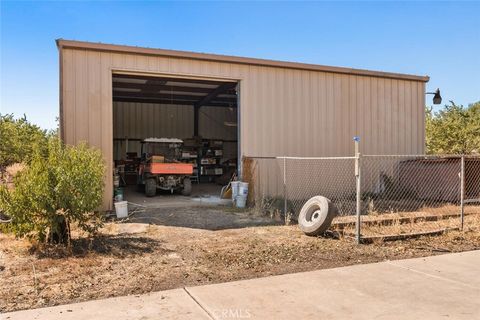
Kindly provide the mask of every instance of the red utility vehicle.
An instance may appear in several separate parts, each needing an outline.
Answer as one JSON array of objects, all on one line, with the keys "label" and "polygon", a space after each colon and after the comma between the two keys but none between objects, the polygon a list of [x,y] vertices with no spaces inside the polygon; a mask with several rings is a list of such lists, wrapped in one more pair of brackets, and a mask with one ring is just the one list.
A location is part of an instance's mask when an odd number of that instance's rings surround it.
[{"label": "red utility vehicle", "polygon": [[142,156],[138,174],[138,186],[144,186],[146,196],[151,197],[155,195],[157,189],[175,191],[181,191],[182,194],[187,196],[191,194],[192,187],[190,177],[193,173],[193,164],[179,162],[183,141],[179,139],[169,138],[150,138],[142,140]]}]

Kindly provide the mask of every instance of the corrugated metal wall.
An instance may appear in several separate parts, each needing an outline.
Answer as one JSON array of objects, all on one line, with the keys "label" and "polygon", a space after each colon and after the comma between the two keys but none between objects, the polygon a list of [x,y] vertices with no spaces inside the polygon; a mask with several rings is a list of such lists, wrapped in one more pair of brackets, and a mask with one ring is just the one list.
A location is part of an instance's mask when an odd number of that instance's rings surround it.
[{"label": "corrugated metal wall", "polygon": [[114,102],[113,107],[113,117],[114,125],[113,130],[114,138],[118,138],[141,139],[149,137],[171,137],[182,138],[191,137],[193,133],[193,110],[192,106],[172,105],[165,105],[146,103]]},{"label": "corrugated metal wall", "polygon": [[[373,154],[420,154],[424,152],[424,129],[425,83],[421,81],[396,79],[293,69],[289,68],[271,67],[136,54],[95,51],[83,49],[63,48],[61,53],[62,79],[62,105],[61,116],[62,134],[65,141],[72,144],[85,140],[101,149],[111,171],[113,158],[112,72],[119,71],[142,72],[236,80],[240,80],[240,98],[241,148],[243,155],[256,156],[336,156],[353,154],[352,136],[361,135],[361,152]],[[105,208],[111,208],[112,179],[109,175],[106,181]]]},{"label": "corrugated metal wall", "polygon": [[[193,137],[193,106],[187,105],[177,105],[123,102],[113,102],[113,117],[114,159],[117,160],[125,157],[126,147],[125,139],[129,139],[128,146],[128,151],[140,153],[140,142],[135,140],[153,137],[171,137],[183,139]],[[226,126],[223,122],[236,122],[237,114],[236,109],[204,106],[200,108],[199,117],[199,135],[207,139],[214,139],[229,140],[225,145],[225,158],[231,158],[236,156],[236,143],[232,142],[236,140],[237,134],[237,128]]]}]

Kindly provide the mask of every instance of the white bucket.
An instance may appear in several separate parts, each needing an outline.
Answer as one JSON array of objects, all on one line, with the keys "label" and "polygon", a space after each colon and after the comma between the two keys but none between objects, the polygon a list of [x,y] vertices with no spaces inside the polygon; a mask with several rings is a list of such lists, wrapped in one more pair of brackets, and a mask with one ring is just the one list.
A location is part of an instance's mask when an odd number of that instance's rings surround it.
[{"label": "white bucket", "polygon": [[244,182],[240,182],[238,189],[238,194],[239,196],[243,196],[247,197],[248,193],[248,183]]},{"label": "white bucket", "polygon": [[122,201],[118,202],[114,202],[116,213],[117,218],[124,218],[128,217],[128,202],[126,201]]},{"label": "white bucket", "polygon": [[247,196],[245,195],[238,195],[236,198],[235,203],[237,208],[245,208],[246,204]]},{"label": "white bucket", "polygon": [[232,201],[236,201],[235,200],[239,193],[239,186],[241,182],[239,181],[233,181],[231,182],[232,196]]}]

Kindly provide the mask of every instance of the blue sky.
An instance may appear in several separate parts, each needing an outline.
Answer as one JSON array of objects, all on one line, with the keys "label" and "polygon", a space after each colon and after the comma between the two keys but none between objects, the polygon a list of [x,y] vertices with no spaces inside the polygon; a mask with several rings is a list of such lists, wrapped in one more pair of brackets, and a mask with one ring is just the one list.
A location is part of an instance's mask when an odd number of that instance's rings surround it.
[{"label": "blue sky", "polygon": [[445,102],[451,100],[464,105],[480,100],[480,2],[234,2],[16,2],[0,1],[1,16],[0,113],[13,113],[18,116],[26,114],[27,118],[45,128],[55,128],[55,118],[58,114],[58,54],[54,40],[58,38],[183,50],[303,62],[423,75],[429,75],[431,79],[427,87],[429,91],[440,88]]}]

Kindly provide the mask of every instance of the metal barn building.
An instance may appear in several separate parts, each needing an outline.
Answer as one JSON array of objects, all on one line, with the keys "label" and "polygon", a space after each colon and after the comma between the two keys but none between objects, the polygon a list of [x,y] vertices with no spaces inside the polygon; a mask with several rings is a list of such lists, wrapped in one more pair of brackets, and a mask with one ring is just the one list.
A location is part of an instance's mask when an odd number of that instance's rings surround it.
[{"label": "metal barn building", "polygon": [[[362,137],[362,153],[375,154],[424,154],[424,131],[425,83],[430,79],[426,76],[420,76],[298,63],[188,52],[64,40],[57,40],[60,63],[60,129],[62,138],[68,145],[84,141],[102,150],[109,173],[113,171],[114,162],[129,152],[138,152],[140,140],[151,137],[175,137],[184,139],[195,136],[223,141],[223,157],[241,160],[243,156],[342,156],[353,155],[352,137],[357,135]],[[103,209],[112,209],[113,179],[111,174],[107,174]]]}]

